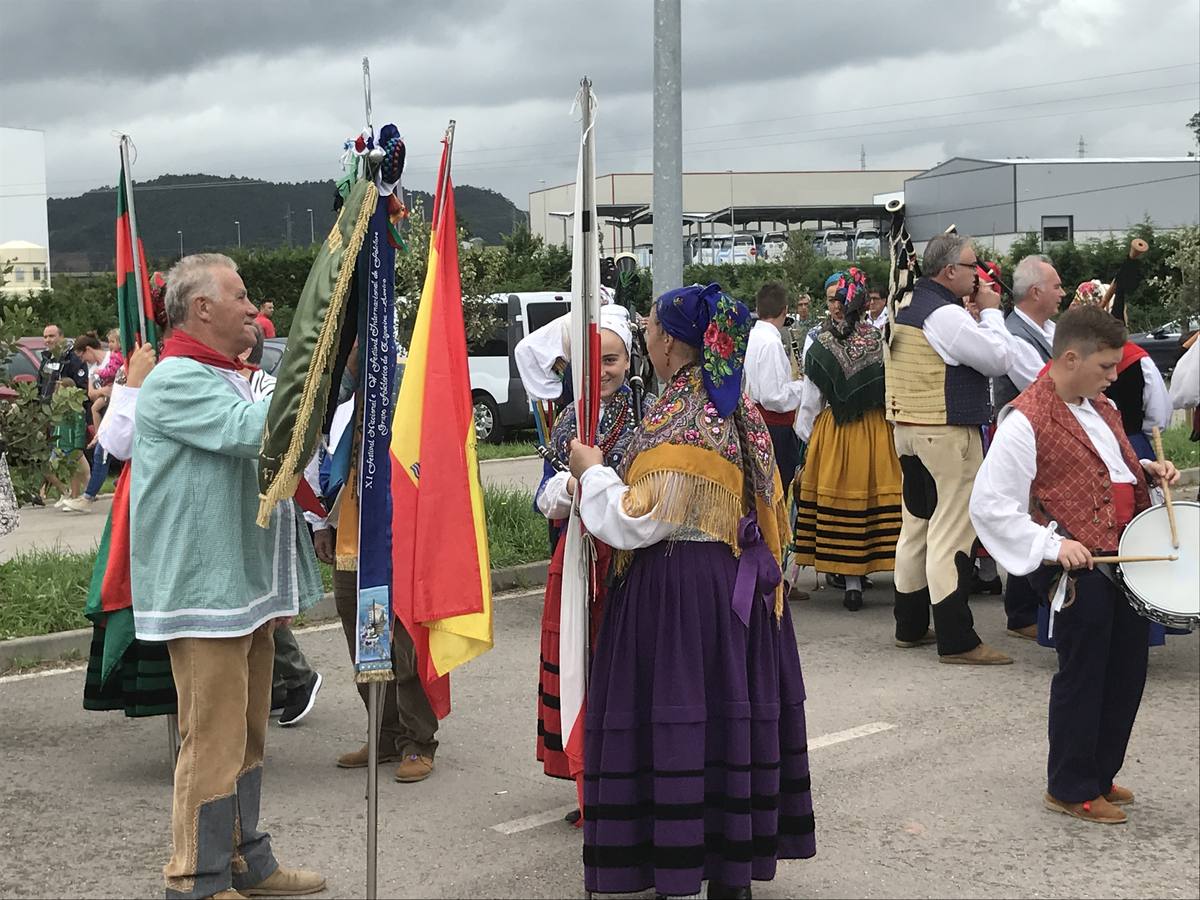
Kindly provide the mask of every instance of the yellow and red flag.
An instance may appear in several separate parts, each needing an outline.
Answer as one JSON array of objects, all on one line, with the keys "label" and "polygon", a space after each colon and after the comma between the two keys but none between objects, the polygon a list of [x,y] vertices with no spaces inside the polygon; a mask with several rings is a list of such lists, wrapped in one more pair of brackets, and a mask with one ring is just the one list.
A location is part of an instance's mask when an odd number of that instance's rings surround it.
[{"label": "yellow and red flag", "polygon": [[444,143],[435,200],[427,272],[393,420],[391,447],[394,608],[415,646],[418,672],[436,716],[444,718],[450,710],[449,671],[491,649],[493,642],[490,569],[482,489],[480,483],[458,263],[458,240],[450,162],[452,130]]}]

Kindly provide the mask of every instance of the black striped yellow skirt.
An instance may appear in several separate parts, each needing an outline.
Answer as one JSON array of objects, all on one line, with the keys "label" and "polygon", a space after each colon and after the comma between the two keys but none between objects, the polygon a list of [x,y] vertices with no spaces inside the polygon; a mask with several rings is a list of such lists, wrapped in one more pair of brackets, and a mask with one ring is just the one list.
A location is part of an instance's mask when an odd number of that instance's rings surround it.
[{"label": "black striped yellow skirt", "polygon": [[792,547],[795,563],[827,573],[858,576],[895,569],[895,547],[901,528],[901,473],[891,431],[881,408],[870,410],[859,421],[838,425],[828,407],[817,417],[808,445],[803,468],[796,477],[794,488],[798,509]]}]

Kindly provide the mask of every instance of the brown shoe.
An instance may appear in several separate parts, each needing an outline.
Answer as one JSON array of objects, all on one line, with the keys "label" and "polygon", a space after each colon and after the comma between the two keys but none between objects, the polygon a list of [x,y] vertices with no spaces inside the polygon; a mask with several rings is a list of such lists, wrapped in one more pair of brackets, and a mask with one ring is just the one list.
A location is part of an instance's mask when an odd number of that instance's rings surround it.
[{"label": "brown shoe", "polygon": [[297,869],[289,869],[280,865],[268,878],[251,888],[242,889],[245,897],[289,897],[310,894],[322,891],[326,886],[325,878],[314,872]]},{"label": "brown shoe", "polygon": [[1109,792],[1104,794],[1104,799],[1115,806],[1122,806],[1128,804],[1133,803],[1135,798],[1132,791],[1113,782]]},{"label": "brown shoe", "polygon": [[1061,813],[1087,821],[1099,824],[1124,824],[1127,820],[1126,814],[1116,806],[1106,800],[1104,796],[1099,796],[1092,800],[1079,803],[1071,803],[1058,800],[1047,793],[1044,796],[1044,805],[1047,810]]},{"label": "brown shoe", "polygon": [[395,775],[395,780],[404,783],[413,783],[423,781],[433,772],[434,763],[432,757],[416,754],[409,754],[397,769]]},{"label": "brown shoe", "polygon": [[[360,749],[339,756],[336,765],[341,768],[365,768],[368,764],[368,744],[363,744]],[[379,763],[393,762],[402,758],[401,754],[394,749],[386,750],[380,746],[377,759]]]},{"label": "brown shoe", "polygon": [[921,637],[913,641],[905,641],[898,639],[895,640],[895,647],[906,649],[924,646],[936,643],[936,632],[932,629],[927,629],[926,633]]},{"label": "brown shoe", "polygon": [[244,900],[245,895],[236,890],[230,888],[215,893],[209,896],[208,900]]},{"label": "brown shoe", "polygon": [[1014,661],[1008,656],[992,648],[982,642],[971,650],[963,653],[938,656],[940,662],[950,664],[979,665],[1005,665],[1010,664]]},{"label": "brown shoe", "polygon": [[787,595],[787,599],[792,602],[800,602],[807,601],[811,598],[809,592],[793,587]]},{"label": "brown shoe", "polygon": [[1036,641],[1037,639],[1037,624],[1032,624],[1015,629],[1008,629],[1008,634],[1014,637]]}]

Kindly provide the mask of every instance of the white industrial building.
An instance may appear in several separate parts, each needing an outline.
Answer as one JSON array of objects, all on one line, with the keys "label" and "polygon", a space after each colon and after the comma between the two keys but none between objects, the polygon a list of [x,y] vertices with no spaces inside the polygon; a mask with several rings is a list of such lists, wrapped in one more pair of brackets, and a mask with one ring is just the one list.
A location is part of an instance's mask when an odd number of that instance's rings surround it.
[{"label": "white industrial building", "polygon": [[906,223],[915,243],[922,244],[952,225],[1003,254],[1017,238],[1029,233],[1037,233],[1044,243],[1110,237],[1148,219],[1158,229],[1170,230],[1200,222],[1200,159],[1195,157],[1157,158],[978,159],[955,157],[904,181]]},{"label": "white industrial building", "polygon": [[[683,231],[689,234],[730,232],[731,222],[738,228],[818,228],[825,224],[853,226],[857,220],[879,220],[883,215],[881,196],[900,191],[906,179],[919,174],[921,170],[852,170],[842,171],[683,172]],[[604,252],[611,255],[652,241],[652,173],[612,173],[596,178],[596,199]],[[569,244],[575,187],[574,182],[533,191],[529,195],[530,231],[551,244]]]},{"label": "white industrial building", "polygon": [[43,131],[0,126],[0,266],[12,265],[13,269],[7,277],[6,290],[23,292],[50,284],[46,170],[45,161],[45,137]]}]

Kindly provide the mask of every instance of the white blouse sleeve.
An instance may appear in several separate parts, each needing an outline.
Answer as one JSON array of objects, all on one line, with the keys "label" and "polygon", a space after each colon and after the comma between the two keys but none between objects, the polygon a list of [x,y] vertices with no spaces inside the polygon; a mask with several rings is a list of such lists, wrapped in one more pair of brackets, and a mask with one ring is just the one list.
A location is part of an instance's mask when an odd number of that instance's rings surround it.
[{"label": "white blouse sleeve", "polygon": [[567,485],[571,476],[569,472],[557,472],[546,481],[536,495],[536,504],[539,511],[549,519],[564,519],[569,515],[571,507],[571,496],[568,492]]},{"label": "white blouse sleeve", "polygon": [[108,453],[119,459],[128,460],[132,455],[134,431],[134,415],[139,388],[114,384],[109,403],[97,432],[98,441]]},{"label": "white blouse sleeve", "polygon": [[1140,361],[1144,383],[1143,392],[1143,406],[1144,414],[1143,429],[1147,434],[1156,426],[1163,430],[1169,427],[1172,414],[1172,406],[1169,394],[1161,374],[1154,362],[1148,357],[1143,357]]},{"label": "white blouse sleeve", "polygon": [[668,538],[675,530],[675,525],[653,519],[653,511],[639,517],[631,517],[625,511],[623,501],[629,489],[613,469],[603,466],[593,466],[584,472],[580,481],[579,506],[583,524],[591,534],[615,549],[630,550],[651,546]]},{"label": "white blouse sleeve", "polygon": [[1196,340],[1184,354],[1173,369],[1169,395],[1174,408],[1181,409],[1200,405],[1200,340]]},{"label": "white blouse sleeve", "polygon": [[1042,562],[1057,560],[1062,539],[1052,526],[1038,526],[1029,514],[1030,489],[1036,474],[1036,443],[1032,426],[1022,413],[1012,409],[1002,421],[975,479],[969,506],[970,518],[983,545],[997,562],[1010,574],[1025,575],[1036,570]]},{"label": "white blouse sleeve", "polygon": [[825,406],[825,400],[820,390],[810,377],[803,381],[804,386],[798,411],[795,419],[794,430],[800,441],[806,442],[810,439],[816,418]]}]

